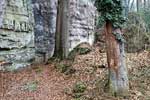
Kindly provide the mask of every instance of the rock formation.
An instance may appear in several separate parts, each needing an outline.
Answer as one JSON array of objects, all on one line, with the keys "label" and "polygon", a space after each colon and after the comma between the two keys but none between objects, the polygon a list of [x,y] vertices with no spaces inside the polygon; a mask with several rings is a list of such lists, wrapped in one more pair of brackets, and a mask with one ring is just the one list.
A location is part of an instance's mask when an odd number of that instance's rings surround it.
[{"label": "rock formation", "polygon": [[15,69],[17,68],[26,66],[30,64],[34,59],[34,40],[33,21],[33,17],[32,10],[30,4],[31,3],[27,0],[5,0],[6,6],[4,10],[4,16],[3,14],[2,24],[0,28],[0,61],[5,61],[7,64],[8,62],[13,70],[13,68]]},{"label": "rock formation", "polygon": [[[33,63],[34,61],[39,62],[43,62],[45,61],[52,56],[54,52],[55,42],[56,21],[57,11],[57,0],[7,0],[3,0],[7,2],[3,3],[0,3],[0,24],[3,23],[0,26],[0,62],[6,62],[10,69],[18,69],[16,68],[24,67]],[[87,42],[91,44],[93,43],[94,39],[95,17],[95,12],[96,10],[91,0],[70,0],[70,6],[69,13],[70,17],[69,24],[70,22],[69,31],[69,49],[70,51],[77,45],[82,42]],[[7,68],[7,66],[0,66],[0,70],[3,68]],[[1,5],[5,5],[6,3],[6,6],[1,7]],[[4,12],[2,15],[2,11]],[[2,20],[2,16],[3,14],[3,18]]]}]

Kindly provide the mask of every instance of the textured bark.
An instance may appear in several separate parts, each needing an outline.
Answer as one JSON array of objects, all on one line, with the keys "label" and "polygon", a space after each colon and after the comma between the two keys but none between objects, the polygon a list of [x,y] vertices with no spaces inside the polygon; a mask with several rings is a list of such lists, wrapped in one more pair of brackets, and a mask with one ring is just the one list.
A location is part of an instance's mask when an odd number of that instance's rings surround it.
[{"label": "textured bark", "polygon": [[125,63],[125,58],[124,47],[124,43],[121,42],[115,39],[117,38],[111,33],[116,32],[122,34],[120,29],[117,29],[113,30],[111,23],[107,22],[106,25],[105,29],[106,31],[105,33],[106,37],[107,53],[107,58],[109,70],[109,89],[112,94],[116,96],[120,96],[127,95],[129,89],[129,85],[128,80],[127,71]]},{"label": "textured bark", "polygon": [[3,19],[4,11],[5,6],[6,8],[6,0],[1,0],[0,3],[0,27],[1,27]]},{"label": "textured bark", "polygon": [[68,30],[69,24],[69,0],[59,0],[57,14],[57,19],[56,34],[56,38],[55,45],[56,43],[55,50],[55,55],[53,56],[60,57],[62,59],[66,58],[68,55],[69,49],[68,42],[69,28]]}]

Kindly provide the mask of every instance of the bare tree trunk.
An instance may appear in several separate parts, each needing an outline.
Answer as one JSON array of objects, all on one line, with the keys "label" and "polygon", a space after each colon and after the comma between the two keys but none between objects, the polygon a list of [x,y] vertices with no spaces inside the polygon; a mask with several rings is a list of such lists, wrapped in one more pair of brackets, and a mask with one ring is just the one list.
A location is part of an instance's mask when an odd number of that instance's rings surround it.
[{"label": "bare tree trunk", "polygon": [[1,0],[0,3],[0,28],[2,25],[3,17],[4,13],[4,9],[6,6],[6,0]]},{"label": "bare tree trunk", "polygon": [[57,18],[56,33],[56,38],[55,45],[56,43],[55,48],[55,52],[54,56],[57,57],[58,57],[62,59],[66,58],[68,55],[69,50],[68,46],[68,42],[69,28],[68,29],[69,25],[69,0],[59,0],[58,3],[59,1],[58,6]]},{"label": "bare tree trunk", "polygon": [[144,0],[144,10],[145,10],[147,5],[146,4],[146,0]]},{"label": "bare tree trunk", "polygon": [[131,2],[131,5],[129,11],[132,11],[134,3],[134,0]]},{"label": "bare tree trunk", "polygon": [[148,7],[150,7],[150,0],[146,1],[148,2]]},{"label": "bare tree trunk", "polygon": [[137,11],[138,13],[143,6],[142,3],[142,0],[137,0]]},{"label": "bare tree trunk", "polygon": [[137,0],[136,4],[137,10],[138,13],[139,11],[139,0]]},{"label": "bare tree trunk", "polygon": [[124,7],[124,11],[123,12],[124,16],[128,17],[126,16],[128,16],[129,8],[129,1],[127,0],[123,0],[122,3],[123,5],[122,6]]},{"label": "bare tree trunk", "polygon": [[112,94],[116,96],[124,96],[128,94],[129,86],[127,72],[125,61],[124,44],[123,42],[117,40],[113,33],[121,34],[122,36],[122,33],[120,29],[117,29],[113,30],[112,25],[110,22],[107,22],[105,27],[106,35],[105,33],[106,38],[107,52],[107,58],[109,70],[109,89]]}]

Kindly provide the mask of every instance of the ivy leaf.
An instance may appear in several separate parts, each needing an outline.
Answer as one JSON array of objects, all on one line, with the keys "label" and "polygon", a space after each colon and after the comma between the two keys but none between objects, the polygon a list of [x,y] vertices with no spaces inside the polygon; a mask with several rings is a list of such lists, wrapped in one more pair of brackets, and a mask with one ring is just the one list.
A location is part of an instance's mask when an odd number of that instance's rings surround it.
[{"label": "ivy leaf", "polygon": [[105,0],[105,4],[113,4],[113,1],[111,0]]},{"label": "ivy leaf", "polygon": [[[103,21],[110,21],[112,24],[114,28],[121,28],[123,24],[126,20],[127,19],[123,17],[122,14],[123,8],[121,2],[121,0],[96,0],[95,5],[97,8],[97,10],[101,13],[101,17],[105,20]],[[100,20],[102,19],[99,19],[99,22],[101,22]]]}]

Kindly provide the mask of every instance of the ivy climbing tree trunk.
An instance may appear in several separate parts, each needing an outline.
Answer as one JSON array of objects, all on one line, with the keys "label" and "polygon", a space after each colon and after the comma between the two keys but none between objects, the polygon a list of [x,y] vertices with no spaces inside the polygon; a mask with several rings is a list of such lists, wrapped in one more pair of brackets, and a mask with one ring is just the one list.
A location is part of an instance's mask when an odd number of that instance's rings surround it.
[{"label": "ivy climbing tree trunk", "polygon": [[57,19],[56,32],[55,45],[56,43],[55,48],[54,56],[62,59],[66,58],[68,55],[68,50],[69,50],[68,46],[69,48],[68,43],[69,27],[68,29],[69,25],[69,0],[59,0],[58,2],[57,15]]},{"label": "ivy climbing tree trunk", "polygon": [[[124,46],[124,42],[122,41],[117,40],[117,36],[122,36],[122,34],[121,29],[117,28],[118,29],[113,29],[112,24],[110,22],[106,22],[105,31],[107,52],[107,58],[109,70],[109,89],[112,94],[116,96],[123,96],[127,95],[129,89],[129,85],[127,73],[127,70],[125,62],[125,57]],[[115,33],[116,35],[112,34]]]},{"label": "ivy climbing tree trunk", "polygon": [[127,2],[123,2],[122,0],[96,0],[95,4],[97,8],[97,9],[101,14],[99,20],[103,19],[102,22],[103,20],[106,24],[105,29],[106,42],[107,52],[107,57],[109,73],[109,92],[114,95],[117,96],[125,96],[128,94],[129,86],[127,71],[125,60],[124,45],[123,32],[122,34],[121,29],[126,20],[125,16],[127,16],[128,15],[122,13],[126,13],[124,8]]}]

